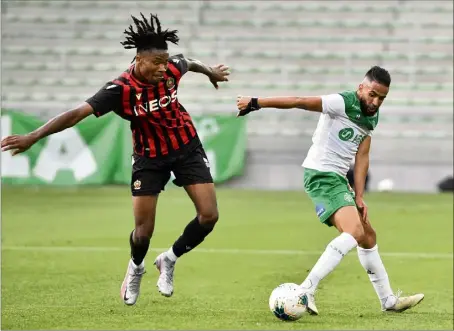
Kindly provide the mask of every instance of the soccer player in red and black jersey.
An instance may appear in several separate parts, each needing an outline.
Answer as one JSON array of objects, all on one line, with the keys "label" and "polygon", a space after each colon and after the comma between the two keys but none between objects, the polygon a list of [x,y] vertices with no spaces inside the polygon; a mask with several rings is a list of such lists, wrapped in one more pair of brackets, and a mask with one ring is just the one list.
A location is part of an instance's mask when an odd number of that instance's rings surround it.
[{"label": "soccer player in red and black jersey", "polygon": [[135,304],[139,296],[141,279],[145,271],[144,260],[147,253],[154,228],[158,196],[169,180],[172,172],[175,176],[174,184],[184,187],[194,204],[198,215],[186,227],[181,235],[169,250],[159,255],[154,262],[160,273],[157,286],[162,295],[170,297],[173,293],[173,274],[176,259],[199,245],[212,230],[219,217],[215,190],[207,158],[190,116],[179,102],[177,93],[180,80],[187,71],[191,71],[205,74],[217,89],[218,83],[228,81],[228,67],[221,65],[209,67],[199,61],[186,58],[182,54],[169,57],[167,42],[177,44],[179,40],[176,30],[163,30],[157,16],[152,14],[148,21],[141,12],[142,20],[132,17],[136,29],[132,25],[125,31],[126,39],[122,44],[126,49],[136,49],[136,57],[131,66],[117,78],[107,83],[93,96],[77,107],[53,118],[41,127],[26,135],[13,135],[4,138],[1,143],[2,151],[12,150],[13,155],[26,151],[40,139],[73,126],[88,116],[93,114],[97,117],[113,112],[130,122],[133,139],[132,171],[131,186],[135,224],[135,228],[130,235],[131,257],[121,289],[121,296],[127,306]]}]

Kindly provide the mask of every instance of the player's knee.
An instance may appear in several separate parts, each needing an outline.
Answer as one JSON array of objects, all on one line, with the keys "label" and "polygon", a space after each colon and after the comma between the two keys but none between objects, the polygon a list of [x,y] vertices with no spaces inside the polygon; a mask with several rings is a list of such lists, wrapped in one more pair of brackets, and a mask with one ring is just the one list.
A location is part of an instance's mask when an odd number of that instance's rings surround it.
[{"label": "player's knee", "polygon": [[364,236],[362,242],[360,242],[360,245],[362,248],[369,249],[373,248],[376,244],[376,234],[375,230],[371,227],[368,227],[365,231]]},{"label": "player's knee", "polygon": [[358,213],[355,207],[351,206],[346,206],[336,211],[336,212],[331,218],[331,223],[337,228],[339,232],[343,232],[348,233],[355,238],[358,244],[364,240],[365,230]]},{"label": "player's knee", "polygon": [[346,232],[353,236],[357,242],[358,243],[362,243],[364,240],[365,236],[365,232],[363,227],[361,223],[356,223],[358,224],[351,224],[353,225],[344,230],[344,232]]},{"label": "player's knee", "polygon": [[376,242],[376,238],[377,236],[375,231],[371,226],[366,233],[366,234],[370,241]]},{"label": "player's knee", "polygon": [[217,208],[215,207],[211,207],[213,208],[208,208],[201,211],[200,211],[198,216],[199,218],[200,223],[206,225],[210,225],[214,226],[217,222],[219,218],[219,213]]}]

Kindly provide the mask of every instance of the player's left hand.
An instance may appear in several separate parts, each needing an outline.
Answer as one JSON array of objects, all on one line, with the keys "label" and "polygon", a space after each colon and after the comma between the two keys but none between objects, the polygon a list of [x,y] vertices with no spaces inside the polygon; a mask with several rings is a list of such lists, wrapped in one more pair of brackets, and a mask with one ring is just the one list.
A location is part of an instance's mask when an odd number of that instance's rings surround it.
[{"label": "player's left hand", "polygon": [[217,90],[219,87],[217,83],[220,82],[226,82],[228,81],[228,77],[230,74],[229,70],[228,72],[229,67],[222,64],[218,64],[220,65],[210,67],[211,71],[211,73],[209,77],[210,81]]},{"label": "player's left hand", "polygon": [[358,210],[362,219],[362,221],[364,221],[368,219],[368,208],[366,204],[362,198],[360,197],[356,197],[355,200],[357,207]]}]

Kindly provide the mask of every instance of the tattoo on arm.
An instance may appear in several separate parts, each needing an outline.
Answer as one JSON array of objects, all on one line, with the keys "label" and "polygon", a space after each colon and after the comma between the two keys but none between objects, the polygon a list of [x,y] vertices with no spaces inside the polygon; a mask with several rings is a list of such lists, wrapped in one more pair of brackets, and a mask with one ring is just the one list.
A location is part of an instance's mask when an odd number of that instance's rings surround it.
[{"label": "tattoo on arm", "polygon": [[187,58],[188,66],[188,70],[194,72],[196,72],[204,74],[208,76],[211,75],[212,70],[211,69],[211,68],[200,61],[196,59]]}]

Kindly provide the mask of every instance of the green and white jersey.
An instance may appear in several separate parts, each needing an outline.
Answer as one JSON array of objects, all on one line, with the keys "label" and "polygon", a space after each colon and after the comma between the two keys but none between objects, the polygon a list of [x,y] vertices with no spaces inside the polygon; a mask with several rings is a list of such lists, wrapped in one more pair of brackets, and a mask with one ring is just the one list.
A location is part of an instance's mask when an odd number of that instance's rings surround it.
[{"label": "green and white jersey", "polygon": [[360,103],[355,91],[346,91],[341,93],[322,96],[322,100],[323,110],[316,129],[312,138],[313,143],[308,152],[307,156],[302,165],[303,167],[320,171],[330,171],[346,176],[351,164],[355,157],[360,143],[369,135],[371,135],[378,122],[379,114],[378,110],[374,116],[364,116],[360,108]]}]

